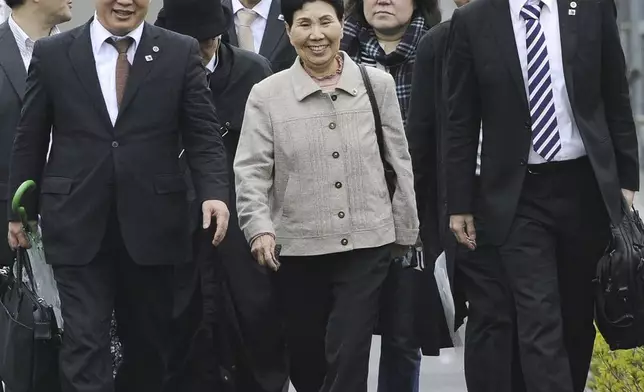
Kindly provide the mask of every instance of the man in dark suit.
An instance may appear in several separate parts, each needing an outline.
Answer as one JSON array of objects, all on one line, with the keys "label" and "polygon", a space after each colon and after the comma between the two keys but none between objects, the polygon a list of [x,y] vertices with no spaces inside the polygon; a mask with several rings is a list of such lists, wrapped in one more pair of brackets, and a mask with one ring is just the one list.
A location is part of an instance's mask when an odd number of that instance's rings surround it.
[{"label": "man in dark suit", "polygon": [[[227,236],[218,249],[218,254],[225,271],[227,285],[235,312],[230,317],[237,321],[241,346],[236,353],[235,386],[242,392],[280,392],[285,385],[287,378],[285,347],[269,275],[270,271],[258,265],[254,258],[239,226],[235,207],[235,190],[231,185],[229,197],[231,216]],[[232,11],[216,0],[165,0],[155,25],[196,38],[200,43],[202,56],[208,76],[213,99],[222,124],[221,132],[228,154],[229,181],[234,181],[233,162],[238,143],[247,99],[253,86],[272,74],[268,60],[258,54],[238,48],[221,40],[221,36],[233,25]],[[201,296],[205,315],[214,314],[206,308],[216,307],[207,301],[214,296],[206,291],[218,287],[215,278],[218,261],[207,259],[200,266]],[[192,353],[186,362],[187,376],[192,381],[207,378],[194,372],[201,372],[196,364],[220,353],[199,355]],[[226,320],[204,320],[208,324],[222,323]],[[202,301],[194,300],[190,309]],[[199,391],[206,385],[194,387]],[[192,346],[204,346],[204,342]],[[187,311],[195,314],[199,312]]]},{"label": "man in dark suit", "polygon": [[[477,223],[477,249],[471,252],[458,243],[449,229],[449,217],[447,213],[446,182],[444,158],[444,135],[447,101],[445,91],[446,56],[451,22],[447,21],[431,29],[421,40],[418,46],[406,129],[413,163],[416,193],[424,246],[435,254],[445,249],[448,268],[453,277],[452,281],[457,313],[457,326],[460,321],[460,316],[467,312],[467,334],[465,352],[465,377],[469,392],[520,392],[525,390],[516,343],[516,333],[514,303],[511,292],[505,280],[497,249],[486,241],[481,219]],[[474,204],[475,213],[480,201],[478,188],[480,169],[477,164]],[[467,4],[470,0],[456,0],[457,7]]]},{"label": "man in dark suit", "polygon": [[[36,43],[28,77],[23,111],[13,147],[9,185],[10,195],[25,180],[32,179],[37,182],[41,200],[28,203],[27,211],[40,213],[47,260],[53,266],[62,304],[65,329],[61,358],[62,388],[64,392],[125,391],[161,391],[173,346],[172,325],[174,266],[192,260],[191,234],[187,185],[177,156],[184,147],[198,203],[202,204],[203,228],[210,227],[213,216],[217,226],[213,241],[217,246],[225,235],[229,213],[226,204],[229,190],[225,150],[196,40],[143,23],[151,0],[96,0],[96,18],[81,27]],[[116,312],[119,336],[124,346],[123,360],[115,381],[112,377],[109,331],[112,309]],[[10,214],[9,239],[11,247],[28,246],[15,215]],[[45,165],[51,131],[51,153]]]},{"label": "man in dark suit", "polygon": [[223,5],[232,10],[234,17],[234,22],[229,28],[225,38],[231,45],[260,54],[270,61],[273,72],[278,72],[291,67],[297,55],[289,40],[285,27],[284,20],[280,10],[281,6],[280,0],[221,0]]},{"label": "man in dark suit", "polygon": [[[59,32],[56,26],[71,19],[71,11],[68,0],[62,0],[45,4],[31,0],[7,0],[6,4],[11,10],[11,14],[5,23],[0,24],[0,222],[7,222],[6,212],[8,207],[8,189],[7,184],[9,173],[9,165],[11,150],[16,128],[19,121],[28,67],[33,51],[33,45],[36,40]],[[8,245],[3,242],[0,246],[0,268],[13,264],[14,254]],[[0,376],[0,392],[3,389]]]},{"label": "man in dark suit", "polygon": [[[593,323],[593,280],[597,263],[609,239],[609,223],[620,223],[623,216],[623,203],[630,205],[639,186],[639,170],[636,132],[630,105],[624,58],[616,21],[614,0],[582,1],[560,0],[477,0],[457,10],[453,16],[447,73],[449,105],[446,133],[446,159],[448,210],[451,228],[461,243],[474,250],[477,245],[476,219],[484,220],[486,241],[496,246],[514,296],[521,361],[527,389],[533,392],[583,392],[587,378],[595,334]],[[481,156],[480,209],[474,210],[476,152],[481,120],[483,124],[483,142]]]}]

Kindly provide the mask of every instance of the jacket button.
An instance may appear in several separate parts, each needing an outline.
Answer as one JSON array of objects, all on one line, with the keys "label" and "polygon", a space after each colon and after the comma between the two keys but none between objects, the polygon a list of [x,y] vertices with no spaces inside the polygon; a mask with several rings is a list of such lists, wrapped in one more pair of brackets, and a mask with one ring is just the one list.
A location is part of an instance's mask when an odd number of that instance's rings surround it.
[{"label": "jacket button", "polygon": [[341,242],[342,245],[344,246],[348,245],[348,240],[346,239],[342,239]]},{"label": "jacket button", "polygon": [[343,219],[345,217],[345,213],[341,211],[341,212],[338,213],[338,217],[341,219]]},{"label": "jacket button", "polygon": [[526,121],[524,124],[525,129],[527,130],[531,130],[532,126],[532,125],[530,121]]},{"label": "jacket button", "polygon": [[336,124],[333,122],[332,121],[329,125],[329,127],[332,131],[333,130],[336,128]]},{"label": "jacket button", "polygon": [[333,152],[332,157],[336,159],[340,157],[338,156],[341,155],[337,152]]},{"label": "jacket button", "polygon": [[342,183],[340,182],[336,182],[335,185],[336,188],[338,189],[342,188]]},{"label": "jacket button", "polygon": [[117,141],[113,141],[111,145],[113,148],[117,148],[119,147],[119,143]]},{"label": "jacket button", "polygon": [[336,101],[337,99],[337,95],[331,95],[331,97],[332,101]]},{"label": "jacket button", "polygon": [[520,165],[523,166],[525,166],[527,163],[525,159],[521,159],[520,161]]}]

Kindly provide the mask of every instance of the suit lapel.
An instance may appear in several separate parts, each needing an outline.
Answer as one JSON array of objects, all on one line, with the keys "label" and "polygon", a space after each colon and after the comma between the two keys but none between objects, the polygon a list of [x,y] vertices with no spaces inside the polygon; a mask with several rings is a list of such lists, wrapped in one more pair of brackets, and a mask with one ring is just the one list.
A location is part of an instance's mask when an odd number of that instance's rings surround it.
[{"label": "suit lapel", "polygon": [[285,26],[284,21],[280,19],[281,6],[279,0],[272,0],[265,31],[260,48],[259,54],[270,60],[273,52],[278,43],[285,33]]},{"label": "suit lapel", "polygon": [[[230,24],[227,33],[229,39],[228,42],[232,45],[237,47],[239,45],[234,21]],[[232,9],[233,9],[231,0],[222,0],[222,5],[226,7],[230,10],[232,15]],[[233,14],[233,18],[234,20],[234,15]]]},{"label": "suit lapel", "polygon": [[577,19],[579,16],[569,14],[570,6],[570,0],[558,0],[559,19],[562,53],[562,58],[564,70],[566,85],[570,102],[574,105],[574,83],[573,72],[578,38],[577,25]]},{"label": "suit lapel", "polygon": [[26,84],[26,76],[27,76],[23,60],[13,34],[7,21],[7,23],[0,25],[0,65],[3,69],[20,99],[22,101],[25,92]]},{"label": "suit lapel", "polygon": [[526,107],[528,107],[525,84],[523,77],[521,65],[518,53],[508,0],[491,0],[494,5],[492,16],[488,20],[491,28],[494,32],[498,43],[497,47],[500,51],[507,67],[518,90],[520,98]]},{"label": "suit lapel", "polygon": [[129,74],[121,105],[119,109],[119,115],[117,119],[117,123],[126,111],[128,106],[132,101],[141,85],[145,80],[148,74],[159,60],[162,54],[162,48],[157,41],[158,33],[154,27],[146,23],[143,30],[141,41],[136,49],[134,60]]},{"label": "suit lapel", "polygon": [[68,54],[72,65],[76,72],[89,97],[89,101],[93,104],[97,112],[101,118],[108,126],[111,130],[112,124],[105,103],[96,69],[96,65],[91,42],[90,28],[91,20],[84,27],[80,28],[72,43]]}]

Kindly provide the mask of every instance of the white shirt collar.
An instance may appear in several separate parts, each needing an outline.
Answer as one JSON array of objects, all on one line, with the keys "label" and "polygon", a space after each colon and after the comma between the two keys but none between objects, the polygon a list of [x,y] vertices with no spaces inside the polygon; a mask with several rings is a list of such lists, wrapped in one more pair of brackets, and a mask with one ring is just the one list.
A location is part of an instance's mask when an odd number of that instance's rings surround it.
[{"label": "white shirt collar", "polygon": [[510,0],[510,7],[513,17],[521,18],[520,14],[523,8],[527,4],[532,4],[537,5],[540,1],[544,3],[544,7],[547,7],[550,11],[554,10],[554,6],[553,2],[557,0]]},{"label": "white shirt collar", "polygon": [[210,73],[214,73],[218,63],[218,58],[217,54],[215,54],[206,66],[206,68]]},{"label": "white shirt collar", "polygon": [[[95,14],[90,26],[90,32],[91,36],[93,53],[95,58],[98,54],[100,49],[107,39],[115,36],[106,29],[100,22]],[[127,36],[133,38],[134,42],[132,45],[132,49],[136,52],[137,47],[140,43],[145,23],[143,21],[138,27],[126,35]]]},{"label": "white shirt collar", "polygon": [[[261,0],[252,10],[256,12],[260,16],[264,19],[268,20],[270,10],[272,2],[272,0]],[[241,9],[246,8],[241,4],[240,0],[232,0],[232,10],[234,15]]]},{"label": "white shirt collar", "polygon": [[[13,33],[16,40],[26,45],[29,44],[33,44],[34,42],[22,28],[18,24],[14,19],[11,14],[8,21],[10,28]],[[54,26],[50,32],[50,36],[60,33],[59,27]]]}]

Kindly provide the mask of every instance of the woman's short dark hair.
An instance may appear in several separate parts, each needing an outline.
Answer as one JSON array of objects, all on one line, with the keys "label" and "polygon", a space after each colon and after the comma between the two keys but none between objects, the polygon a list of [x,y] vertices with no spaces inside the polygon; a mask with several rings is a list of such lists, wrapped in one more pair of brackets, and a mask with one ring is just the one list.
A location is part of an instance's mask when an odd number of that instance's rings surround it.
[{"label": "woman's short dark hair", "polygon": [[[424,18],[427,25],[431,27],[441,22],[440,7],[439,9],[438,0],[413,0],[417,10],[419,11]],[[369,25],[364,15],[364,0],[346,0],[346,11],[348,15],[357,20],[365,26]]]},{"label": "woman's short dark hair", "polygon": [[26,0],[5,0],[6,5],[10,8],[13,9],[18,7],[24,5],[25,1]]},{"label": "woman's short dark hair", "polygon": [[281,12],[284,18],[284,21],[290,26],[292,26],[294,16],[295,12],[302,9],[306,3],[310,3],[316,1],[321,1],[325,2],[329,4],[334,8],[337,17],[339,21],[343,21],[344,15],[344,5],[343,0],[281,0]]}]

